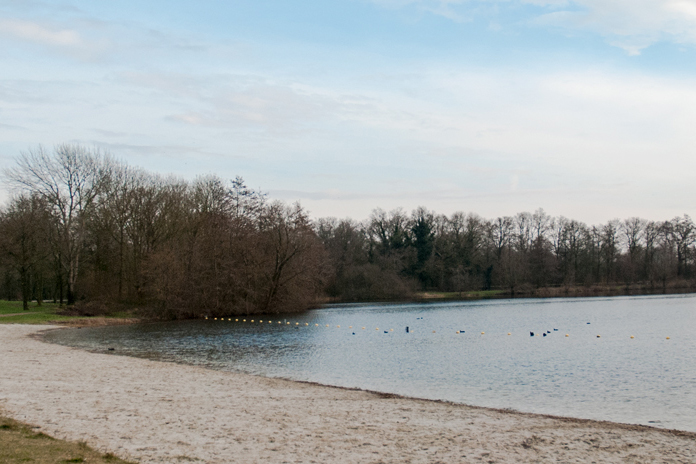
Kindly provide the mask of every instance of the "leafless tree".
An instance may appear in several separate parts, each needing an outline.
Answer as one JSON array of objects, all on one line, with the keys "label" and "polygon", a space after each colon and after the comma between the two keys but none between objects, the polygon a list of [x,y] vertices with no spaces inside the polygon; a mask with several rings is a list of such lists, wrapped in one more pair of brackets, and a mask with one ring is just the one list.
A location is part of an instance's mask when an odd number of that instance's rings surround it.
[{"label": "leafless tree", "polygon": [[67,276],[68,304],[75,303],[75,288],[79,271],[80,260],[86,232],[86,222],[105,183],[105,166],[109,157],[96,149],[90,150],[78,145],[70,144],[63,144],[55,147],[53,154],[40,147],[21,153],[15,167],[6,170],[5,175],[15,187],[34,193],[46,201],[56,219],[62,264]]},{"label": "leafless tree", "polygon": [[20,287],[24,310],[28,310],[28,303],[31,298],[32,290],[31,280],[33,276],[38,281],[37,292],[37,299],[41,303],[42,281],[42,265],[46,260],[50,252],[47,246],[47,230],[50,225],[50,219],[46,203],[36,195],[27,196],[23,195],[14,198],[5,211],[0,214],[0,253],[8,260],[19,275]]},{"label": "leafless tree", "polygon": [[647,221],[636,217],[632,217],[622,222],[621,227],[626,245],[628,262],[626,274],[630,283],[634,281],[636,277],[636,268],[640,260],[640,253],[643,251],[642,244],[644,237]]}]

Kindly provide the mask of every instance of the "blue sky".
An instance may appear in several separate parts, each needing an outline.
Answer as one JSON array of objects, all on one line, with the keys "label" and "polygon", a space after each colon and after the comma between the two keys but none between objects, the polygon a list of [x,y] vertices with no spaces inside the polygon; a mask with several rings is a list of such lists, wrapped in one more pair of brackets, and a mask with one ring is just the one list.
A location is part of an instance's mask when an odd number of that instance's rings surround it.
[{"label": "blue sky", "polygon": [[164,1],[134,2],[0,0],[0,169],[11,165],[19,151],[68,141],[100,146],[130,164],[187,178],[213,173],[227,179],[239,175],[277,200],[299,201],[315,216],[366,218],[375,207],[413,209],[420,204],[443,214],[466,210],[490,218],[538,209],[592,223],[633,216],[662,220],[686,213],[695,216],[696,120],[696,0],[484,0]]}]

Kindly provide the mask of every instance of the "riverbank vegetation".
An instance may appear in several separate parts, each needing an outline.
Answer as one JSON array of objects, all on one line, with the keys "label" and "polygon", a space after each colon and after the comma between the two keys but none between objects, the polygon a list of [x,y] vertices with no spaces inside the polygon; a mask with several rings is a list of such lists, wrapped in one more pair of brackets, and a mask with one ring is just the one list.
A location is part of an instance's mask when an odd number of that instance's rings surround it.
[{"label": "riverbank vegetation", "polygon": [[138,322],[139,320],[137,311],[119,311],[112,307],[107,314],[97,315],[89,312],[89,305],[83,305],[77,310],[73,307],[64,307],[56,303],[44,302],[40,305],[36,302],[30,302],[24,310],[22,301],[14,301],[0,300],[0,324],[14,323],[23,324],[55,324],[71,326],[80,326],[117,325]]},{"label": "riverbank vegetation", "polygon": [[35,303],[29,304],[25,310],[21,301],[12,301],[0,300],[0,323],[9,323],[40,324],[49,322],[55,322],[59,323],[70,319],[69,316],[58,314],[61,310],[58,304],[52,303],[44,303],[40,306]]},{"label": "riverbank vegetation", "polygon": [[509,296],[572,296],[689,291],[695,290],[696,227],[688,215],[658,222],[632,218],[591,226],[563,217],[551,217],[542,210],[492,219],[460,212],[447,217],[420,207],[409,214],[400,209],[387,212],[377,208],[366,221],[328,218],[312,220],[301,206],[271,201],[261,192],[248,188],[240,177],[228,182],[211,175],[190,181],[157,175],[126,165],[95,149],[66,144],[49,151],[40,147],[19,155],[15,167],[4,172],[4,182],[13,187],[14,196],[0,213],[0,298],[22,300],[25,311],[33,299],[39,307],[45,299],[70,306],[73,314],[100,315],[128,311],[155,318],[173,318],[301,311],[321,301],[348,301],[473,298]]}]

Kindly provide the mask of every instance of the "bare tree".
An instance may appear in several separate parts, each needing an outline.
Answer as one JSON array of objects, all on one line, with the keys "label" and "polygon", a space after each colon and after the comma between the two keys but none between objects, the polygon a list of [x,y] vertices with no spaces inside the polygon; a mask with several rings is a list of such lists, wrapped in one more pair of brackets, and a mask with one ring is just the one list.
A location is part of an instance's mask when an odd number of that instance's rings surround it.
[{"label": "bare tree", "polygon": [[56,146],[51,155],[42,147],[21,153],[14,168],[7,169],[5,174],[14,186],[35,193],[45,200],[50,207],[56,220],[62,265],[67,275],[67,286],[68,304],[75,303],[75,288],[78,276],[82,248],[85,238],[87,216],[91,213],[105,180],[105,161],[109,158],[97,150],[89,150],[79,145],[63,144]]},{"label": "bare tree", "polygon": [[502,258],[503,251],[512,243],[514,228],[514,219],[506,216],[497,218],[490,226],[490,236],[498,261]]},{"label": "bare tree", "polygon": [[628,263],[627,276],[630,283],[634,281],[636,277],[636,267],[640,259],[640,254],[642,250],[642,247],[641,243],[643,242],[647,221],[636,217],[634,217],[623,221],[621,224],[621,229],[623,233],[627,251],[628,251]]},{"label": "bare tree", "polygon": [[296,203],[291,209],[279,203],[273,203],[267,207],[260,219],[261,240],[264,257],[262,264],[263,285],[264,289],[259,306],[260,311],[265,313],[292,312],[302,310],[314,300],[321,285],[320,281],[323,251],[304,210]]},{"label": "bare tree", "polygon": [[677,277],[689,277],[689,270],[688,266],[689,256],[689,249],[696,239],[696,227],[690,217],[685,214],[682,218],[676,217],[670,221],[669,231],[673,238],[675,244],[677,255]]},{"label": "bare tree", "polygon": [[49,225],[49,217],[45,201],[36,195],[20,196],[13,199],[6,211],[0,215],[0,253],[6,256],[19,275],[20,287],[24,310],[28,310],[28,303],[31,298],[32,288],[31,281],[33,276],[38,280],[37,299],[41,301],[42,284],[41,271],[42,264],[48,256],[47,239],[47,229]]},{"label": "bare tree", "polygon": [[601,251],[605,267],[606,279],[607,284],[611,283],[615,276],[615,266],[618,255],[620,251],[619,246],[619,230],[620,222],[617,218],[613,220],[609,221],[603,226],[601,231],[602,241]]}]

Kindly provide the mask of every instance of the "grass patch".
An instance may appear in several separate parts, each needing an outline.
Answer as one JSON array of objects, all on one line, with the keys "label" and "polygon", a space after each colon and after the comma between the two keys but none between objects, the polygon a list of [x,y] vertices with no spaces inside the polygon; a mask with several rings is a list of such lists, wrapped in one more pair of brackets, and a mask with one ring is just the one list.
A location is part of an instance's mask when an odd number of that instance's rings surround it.
[{"label": "grass patch", "polygon": [[28,311],[23,311],[21,301],[14,301],[0,300],[0,324],[5,323],[40,324],[44,324],[53,321],[60,321],[70,319],[69,317],[56,314],[60,309],[58,304],[45,302],[40,307],[34,302],[30,303]]},{"label": "grass patch", "polygon": [[133,322],[133,315],[132,311],[119,311],[112,314],[105,315],[98,317],[89,317],[75,313],[73,314],[58,304],[50,302],[45,302],[39,307],[35,302],[31,302],[27,311],[22,311],[22,301],[14,301],[0,300],[0,324],[42,324],[55,323],[73,325],[106,325],[111,322],[116,323],[122,323]]},{"label": "grass patch", "polygon": [[55,439],[40,432],[36,432],[29,426],[5,417],[0,416],[0,462],[9,464],[29,462],[39,464],[72,463],[91,463],[133,464],[116,457],[110,453],[104,454],[90,448],[83,442],[76,443]]},{"label": "grass patch", "polygon": [[36,302],[29,302],[29,311],[23,311],[22,302],[20,301],[14,301],[0,300],[0,315],[20,313],[29,314],[43,313],[50,312],[54,313],[58,310],[58,305],[54,303],[44,302],[42,306],[37,306]]}]

